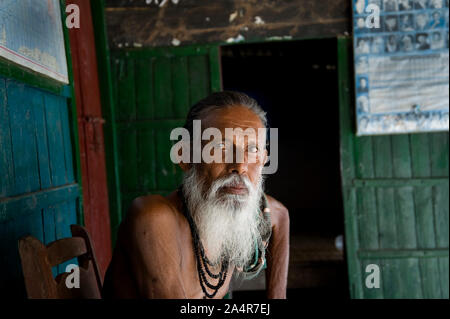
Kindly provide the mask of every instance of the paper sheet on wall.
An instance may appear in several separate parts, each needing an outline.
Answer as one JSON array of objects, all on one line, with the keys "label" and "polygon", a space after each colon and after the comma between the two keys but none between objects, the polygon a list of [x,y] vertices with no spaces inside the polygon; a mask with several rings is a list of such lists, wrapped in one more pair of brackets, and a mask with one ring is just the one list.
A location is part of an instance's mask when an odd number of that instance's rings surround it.
[{"label": "paper sheet on wall", "polygon": [[[449,129],[449,53],[448,0],[353,0],[355,79],[357,130],[357,135],[369,135],[419,132],[444,131]],[[377,14],[379,19],[377,24]]]},{"label": "paper sheet on wall", "polygon": [[0,57],[4,58],[8,60],[57,80],[64,83],[68,83],[67,67],[59,0],[0,0]]}]

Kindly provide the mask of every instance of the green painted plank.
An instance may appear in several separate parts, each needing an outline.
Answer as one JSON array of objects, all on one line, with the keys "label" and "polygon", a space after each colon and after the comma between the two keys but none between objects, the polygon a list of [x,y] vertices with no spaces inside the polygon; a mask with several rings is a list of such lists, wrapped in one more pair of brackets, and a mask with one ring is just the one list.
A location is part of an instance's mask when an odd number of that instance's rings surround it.
[{"label": "green painted plank", "polygon": [[170,158],[170,149],[171,145],[169,142],[170,130],[163,130],[161,131],[156,131],[156,149],[157,147],[156,156],[156,172],[157,188],[160,189],[173,189],[174,191],[177,186],[176,183],[176,169]]},{"label": "green painted plank", "polygon": [[118,68],[117,81],[117,92],[118,98],[117,109],[116,113],[117,115],[117,119],[121,121],[128,121],[136,119],[136,98],[135,89],[136,85],[135,80],[135,61],[131,59],[126,59],[124,60],[119,60]]},{"label": "green painted plank", "polygon": [[119,142],[119,166],[121,178],[121,190],[126,191],[135,190],[137,187],[138,178],[137,161],[137,144],[136,131],[128,131],[130,132],[123,133],[118,136]]},{"label": "green painted plank", "polygon": [[444,258],[439,258],[440,276],[441,290],[442,294],[441,297],[445,299],[449,299],[449,257],[442,257]]},{"label": "green painted plank", "polygon": [[[397,226],[394,188],[383,188],[376,190],[378,215],[379,219],[379,236],[380,248],[385,249],[393,249],[398,248],[397,235]],[[376,154],[374,159],[375,177],[380,178],[389,178],[393,177],[391,136],[377,136],[373,138],[374,155]],[[384,280],[383,291],[385,298],[400,298],[404,295],[403,291],[403,287],[400,275],[400,266],[397,260],[392,260],[386,261],[384,260],[381,267],[383,282]]]},{"label": "green painted plank", "polygon": [[184,56],[180,57],[176,57],[172,59],[172,82],[174,101],[174,117],[183,119],[186,118],[188,111],[190,107],[189,92],[189,85],[188,62],[188,57]]},{"label": "green painted plank", "polygon": [[138,152],[137,163],[139,174],[139,180],[140,190],[147,191],[157,188],[156,179],[156,151],[155,134],[154,130],[140,130],[137,134]]},{"label": "green painted plank", "polygon": [[[417,242],[418,248],[436,248],[433,208],[432,201],[432,187],[414,187],[414,201],[416,216]],[[410,134],[411,159],[412,175],[415,177],[427,177],[431,176],[430,148],[430,141],[429,143],[430,134]],[[420,272],[422,283],[422,288],[423,298],[441,298],[438,259],[436,258],[419,259]]]},{"label": "green painted plank", "polygon": [[354,160],[356,164],[356,174],[357,178],[362,180],[369,179],[373,179],[375,175],[374,174],[374,164],[373,160],[374,158],[372,142],[372,137],[355,137],[355,143],[354,141],[355,149],[355,158]]},{"label": "green painted plank", "polygon": [[162,119],[173,118],[174,113],[173,108],[173,93],[172,85],[171,58],[162,57],[155,60],[154,65],[154,73],[155,107],[154,113],[156,119]]},{"label": "green painted plank", "polygon": [[[380,234],[379,232],[380,248],[397,248],[397,234],[395,214],[395,207],[394,190],[391,188],[376,189]],[[392,156],[391,147],[391,141],[389,136],[375,136],[373,140],[374,153],[378,155],[374,159],[375,177],[392,177],[392,164],[391,160]]]},{"label": "green painted plank", "polygon": [[375,189],[371,188],[365,188],[356,190],[357,195],[358,215],[359,231],[359,235],[360,247],[363,249],[375,249],[379,248],[379,236],[376,200]]},{"label": "green painted plank", "polygon": [[10,116],[9,107],[7,103],[6,81],[0,77],[0,177],[0,198],[8,196],[13,193],[14,187],[14,167],[12,151],[12,144],[10,126]]},{"label": "green painted plank", "polygon": [[392,155],[393,173],[393,177],[398,178],[411,178],[412,176],[411,166],[412,166],[411,160],[409,135],[394,135],[391,137],[392,145]]},{"label": "green painted plank", "polygon": [[191,56],[188,61],[189,71],[190,100],[190,105],[193,105],[199,101],[204,98],[211,92],[210,87],[210,74],[208,56]]},{"label": "green painted plank", "polygon": [[396,188],[413,187],[417,187],[446,185],[450,184],[448,178],[441,178],[432,177],[428,178],[385,178],[363,179],[354,179],[352,182],[353,187],[360,188],[374,187],[377,188]]},{"label": "green painted plank", "polygon": [[[434,199],[433,204],[436,224],[435,226],[437,245],[437,247],[449,249],[449,189],[448,185],[446,186],[439,186],[433,188],[433,197]],[[447,299],[449,295],[449,269],[448,258],[439,258],[439,270],[441,287],[442,297]]]},{"label": "green painted plank", "polygon": [[421,258],[428,258],[445,257],[449,255],[448,249],[437,249],[432,248],[430,249],[387,249],[365,250],[358,250],[358,257],[362,259],[390,259]]},{"label": "green painted plank", "polygon": [[441,177],[449,177],[449,133],[431,133],[430,136],[430,146],[431,172],[432,176]]},{"label": "green painted plank", "polygon": [[215,92],[222,91],[223,83],[222,85],[221,66],[221,55],[220,50],[222,49],[218,46],[215,46],[210,49],[209,53],[210,75],[211,88],[211,92]]},{"label": "green painted plank", "polygon": [[46,120],[48,139],[49,152],[50,166],[52,185],[54,187],[66,184],[67,182],[64,152],[63,131],[60,110],[60,102],[58,97],[53,95],[44,95],[45,102]]},{"label": "green painted plank", "polygon": [[405,299],[423,299],[422,285],[421,270],[419,266],[419,260],[416,258],[406,258],[398,261],[398,265],[400,272],[400,277],[402,281],[402,294],[398,297]]},{"label": "green painted plank", "polygon": [[425,259],[420,259],[419,262],[420,268],[420,272],[422,283],[423,298],[429,299],[440,298],[442,297],[440,280],[439,267],[439,258],[427,258]]},{"label": "green painted plank", "polygon": [[38,163],[36,154],[37,154],[33,109],[29,100],[30,97],[35,91],[21,84],[16,83],[12,81],[7,81],[7,97],[10,114],[10,123],[12,142],[12,150],[14,165],[15,189],[13,195],[36,191],[40,188]]},{"label": "green painted plank", "polygon": [[[365,188],[357,190],[358,213],[359,235],[360,247],[364,249],[374,249],[379,247],[378,238],[378,223],[375,190],[372,188]],[[372,137],[355,137],[355,152],[356,174],[359,178],[374,178],[374,172]]]},{"label": "green painted plank", "polygon": [[154,94],[153,90],[154,86],[153,79],[153,60],[149,58],[144,58],[135,60],[136,69],[135,70],[136,99],[136,118],[139,120],[154,119]]},{"label": "green painted plank", "polygon": [[431,166],[430,159],[429,140],[430,134],[410,134],[411,156],[411,164],[413,176],[417,178],[422,177],[426,178],[431,176]]},{"label": "green painted plank", "polygon": [[[448,249],[449,245],[449,188],[448,184],[433,187],[433,207],[435,218],[435,226],[437,247],[444,247]],[[433,176],[446,176],[448,179],[449,169],[449,148],[448,133],[436,133],[430,135],[430,144],[431,172]],[[446,258],[439,258],[438,264],[439,268],[440,279],[442,298],[448,298],[449,294],[449,270],[448,257]]]}]

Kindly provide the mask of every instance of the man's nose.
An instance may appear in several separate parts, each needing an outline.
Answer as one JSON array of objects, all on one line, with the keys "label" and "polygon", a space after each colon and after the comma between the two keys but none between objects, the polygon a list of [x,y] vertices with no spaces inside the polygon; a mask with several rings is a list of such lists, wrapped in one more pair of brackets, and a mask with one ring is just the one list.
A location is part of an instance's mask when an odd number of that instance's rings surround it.
[{"label": "man's nose", "polygon": [[236,161],[237,162],[229,163],[228,166],[228,171],[230,174],[235,173],[239,174],[240,175],[246,174],[248,171],[248,166],[247,161],[245,161],[242,163],[240,163]]}]

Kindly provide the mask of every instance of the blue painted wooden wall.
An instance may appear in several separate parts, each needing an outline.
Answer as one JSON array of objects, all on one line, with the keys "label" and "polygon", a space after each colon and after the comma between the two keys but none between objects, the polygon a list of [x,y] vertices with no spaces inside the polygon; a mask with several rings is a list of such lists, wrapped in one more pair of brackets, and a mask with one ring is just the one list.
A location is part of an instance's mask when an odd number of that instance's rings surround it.
[{"label": "blue painted wooden wall", "polygon": [[[65,237],[71,237],[69,224],[77,224],[77,211],[79,188],[75,180],[69,119],[69,106],[67,98],[28,86],[12,80],[0,77],[0,297],[14,298],[26,296],[18,251],[18,239],[23,236],[31,235],[46,243]],[[53,270],[55,275],[66,269],[64,264]]]}]

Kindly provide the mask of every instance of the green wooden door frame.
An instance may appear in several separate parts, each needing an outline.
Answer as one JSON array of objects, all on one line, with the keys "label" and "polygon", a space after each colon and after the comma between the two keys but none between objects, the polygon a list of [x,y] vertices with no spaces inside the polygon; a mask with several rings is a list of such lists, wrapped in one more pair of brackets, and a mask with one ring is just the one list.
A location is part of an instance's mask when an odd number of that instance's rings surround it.
[{"label": "green wooden door frame", "polygon": [[[102,55],[99,59],[103,69],[110,69],[105,73],[100,70],[99,74],[104,74],[102,90],[108,90],[108,96],[102,106],[104,110],[104,116],[106,121],[105,132],[107,136],[106,144],[109,194],[110,194],[112,239],[114,245],[117,234],[117,229],[124,215],[126,203],[131,199],[143,195],[147,192],[155,193],[162,193],[167,192],[170,183],[161,188],[158,181],[158,187],[152,186],[139,186],[134,190],[129,186],[134,174],[120,176],[120,168],[123,162],[123,140],[129,134],[152,134],[156,132],[158,136],[170,128],[179,127],[184,125],[186,109],[186,103],[190,105],[203,97],[203,86],[199,84],[200,91],[193,89],[188,96],[182,95],[173,97],[173,100],[158,100],[162,98],[167,99],[168,91],[176,90],[176,87],[162,87],[154,82],[158,89],[146,87],[145,83],[150,83],[157,78],[148,78],[154,74],[158,74],[158,84],[167,81],[175,81],[170,85],[179,85],[189,78],[189,74],[180,74],[174,68],[181,68],[201,62],[207,69],[191,69],[200,73],[204,72],[208,73],[207,79],[203,79],[201,83],[206,84],[208,92],[212,92],[221,90],[219,47],[215,45],[190,46],[182,47],[129,49],[108,51],[106,41],[102,47],[96,50]],[[138,119],[135,113],[144,111],[143,101],[134,99],[141,96],[145,99],[154,99],[146,114],[146,118]],[[172,80],[162,75],[163,70],[174,73]],[[173,110],[169,104],[166,110],[162,107],[162,103],[173,103]],[[149,110],[153,107],[162,114],[154,114]],[[96,29],[98,36],[105,38],[105,34]],[[125,96],[119,95],[122,91],[131,92]],[[156,155],[159,163],[162,158],[158,151]],[[128,114],[126,103],[133,110]],[[132,166],[135,172],[136,163],[127,163]],[[156,137],[159,146],[161,142],[160,137]],[[149,74],[139,71],[148,69]],[[130,87],[137,81],[136,88]],[[154,91],[153,93],[143,92],[146,90]],[[179,176],[178,172],[175,176],[178,182]],[[145,190],[139,187],[151,187]],[[156,62],[154,71],[152,64]],[[103,10],[96,8],[97,12]],[[138,136],[138,141],[143,138]]]},{"label": "green wooden door frame", "polygon": [[60,0],[61,17],[62,23],[66,56],[68,71],[69,85],[64,84],[21,66],[0,57],[0,75],[6,78],[17,80],[19,82],[68,99],[70,129],[72,144],[72,149],[74,168],[74,172],[78,186],[78,193],[79,199],[77,205],[77,221],[80,225],[84,225],[84,219],[82,201],[82,191],[81,166],[78,139],[78,128],[73,78],[70,43],[68,31],[65,25],[65,0]]},{"label": "green wooden door frame", "polygon": [[[448,133],[430,133],[391,135],[370,137],[357,137],[355,125],[352,42],[352,37],[339,37],[338,42],[338,63],[340,122],[340,146],[342,186],[344,209],[346,250],[349,278],[351,298],[448,298],[448,184]],[[372,263],[379,265],[381,278],[381,289],[367,289],[364,282],[366,266]]]},{"label": "green wooden door frame", "polygon": [[350,37],[339,37],[337,42],[338,58],[338,72],[340,128],[340,140],[341,176],[344,213],[345,237],[348,273],[350,292],[351,298],[362,298],[361,290],[357,288],[362,286],[360,268],[358,261],[356,245],[353,244],[357,242],[357,228],[352,209],[357,208],[353,205],[356,195],[354,189],[349,181],[354,180],[355,176],[353,146],[353,115],[352,74],[352,42]]}]

